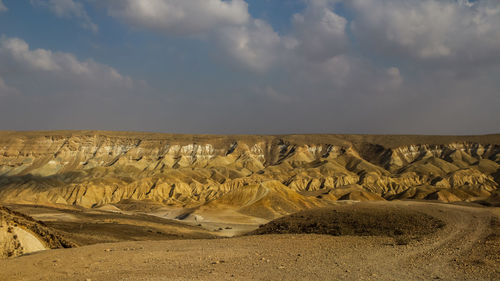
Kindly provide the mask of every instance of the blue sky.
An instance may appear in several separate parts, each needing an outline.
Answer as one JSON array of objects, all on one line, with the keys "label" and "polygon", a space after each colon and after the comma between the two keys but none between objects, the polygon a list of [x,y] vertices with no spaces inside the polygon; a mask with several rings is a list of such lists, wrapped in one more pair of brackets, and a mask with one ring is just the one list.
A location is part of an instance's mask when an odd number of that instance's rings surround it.
[{"label": "blue sky", "polygon": [[[172,38],[162,36],[144,29],[134,29],[109,17],[106,10],[95,6],[85,1],[80,1],[89,16],[99,27],[99,32],[95,33],[81,28],[79,22],[70,18],[62,18],[55,16],[46,8],[33,6],[29,0],[4,0],[5,5],[9,8],[9,12],[4,14],[0,18],[0,25],[2,29],[2,34],[11,37],[29,38],[29,43],[32,48],[40,48],[72,53],[81,59],[91,58],[118,68],[124,73],[146,77],[159,76],[159,80],[164,79],[164,72],[172,71],[173,67],[164,68],[165,63],[172,63],[181,68],[188,67],[202,60],[197,66],[213,68],[213,63],[210,59],[206,49],[210,47],[205,45],[203,41],[176,37]],[[290,29],[290,17],[304,9],[305,3],[299,0],[283,1],[256,0],[249,2],[248,11],[254,17],[264,19],[274,26],[276,32],[285,33]],[[174,50],[182,50],[182,60]],[[186,66],[184,59],[194,59]],[[203,71],[201,77],[211,73]],[[140,68],[136,68],[138,64],[142,64]],[[157,61],[160,56],[161,61]]]},{"label": "blue sky", "polygon": [[500,2],[492,0],[407,0],[292,0],[286,1],[254,0],[1,0],[0,8],[0,130],[94,129],[172,132],[177,133],[271,134],[294,133],[463,134],[497,133],[500,126],[500,86],[497,78],[500,72]]}]

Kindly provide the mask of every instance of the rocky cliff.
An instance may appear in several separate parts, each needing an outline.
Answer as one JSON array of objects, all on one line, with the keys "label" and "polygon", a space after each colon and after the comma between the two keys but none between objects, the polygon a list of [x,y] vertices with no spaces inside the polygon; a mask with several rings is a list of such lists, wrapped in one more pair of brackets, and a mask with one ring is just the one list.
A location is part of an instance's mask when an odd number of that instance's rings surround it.
[{"label": "rocky cliff", "polygon": [[94,207],[126,200],[151,200],[165,204],[185,207],[216,204],[235,205],[243,210],[264,208],[272,213],[284,213],[338,199],[371,200],[412,199],[429,199],[447,201],[472,200],[487,200],[498,195],[500,176],[500,135],[462,137],[416,136],[309,135],[263,136],[221,136],[81,131],[77,132],[0,132],[0,202],[46,204],[63,204]]}]

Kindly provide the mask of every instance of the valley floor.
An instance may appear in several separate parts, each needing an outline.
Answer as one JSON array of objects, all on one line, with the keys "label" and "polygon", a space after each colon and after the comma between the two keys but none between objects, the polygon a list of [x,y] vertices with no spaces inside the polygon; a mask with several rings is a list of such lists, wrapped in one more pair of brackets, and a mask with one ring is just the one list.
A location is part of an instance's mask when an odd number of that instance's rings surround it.
[{"label": "valley floor", "polygon": [[99,244],[69,249],[50,250],[10,259],[0,260],[0,280],[336,280],[340,279],[355,280],[500,280],[500,208],[486,208],[430,203],[404,201],[400,202],[381,202],[372,204],[400,204],[433,216],[445,222],[446,226],[433,234],[403,243],[389,237],[362,236],[333,236],[308,234],[247,236],[231,238],[124,242]]}]

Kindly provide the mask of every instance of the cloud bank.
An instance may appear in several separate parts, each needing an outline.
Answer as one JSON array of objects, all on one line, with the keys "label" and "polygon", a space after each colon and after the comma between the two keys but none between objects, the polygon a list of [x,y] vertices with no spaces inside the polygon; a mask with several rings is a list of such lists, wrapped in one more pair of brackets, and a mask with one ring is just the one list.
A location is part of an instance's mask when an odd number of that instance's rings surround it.
[{"label": "cloud bank", "polygon": [[115,68],[90,60],[80,60],[72,54],[42,49],[33,49],[23,40],[19,38],[11,38],[3,36],[0,41],[0,118],[9,122],[3,124],[9,129],[50,129],[54,124],[62,128],[71,128],[75,126],[85,128],[91,123],[96,124],[106,124],[117,123],[122,118],[126,124],[126,112],[132,110],[133,106],[140,106],[142,97],[149,89],[143,81],[135,81],[131,78],[120,74]]},{"label": "cloud bank", "polygon": [[242,0],[232,0],[228,1],[216,0],[192,0],[188,1],[178,0],[107,0],[108,10],[109,14],[114,17],[124,21],[136,27],[151,29],[169,34],[192,35],[210,31],[219,27],[227,25],[241,25],[249,22],[248,4]]},{"label": "cloud bank", "polygon": [[[19,78],[32,79],[52,79],[43,84],[50,85],[54,85],[54,92],[63,92],[65,91],[78,92],[80,88],[86,91],[87,85],[111,87],[113,85],[119,86],[124,88],[131,87],[133,83],[131,78],[122,76],[118,71],[111,67],[97,63],[91,60],[83,61],[78,60],[74,55],[68,53],[56,52],[55,53],[49,50],[41,49],[32,50],[24,40],[17,38],[12,38],[2,37],[0,40],[0,75],[17,81]],[[17,83],[19,88],[31,83]],[[65,85],[68,81],[73,82]]]},{"label": "cloud bank", "polygon": [[500,2],[492,0],[480,0],[472,2],[465,0],[427,0],[423,1],[415,0],[406,1],[388,0],[353,0],[348,3],[355,13],[355,19],[353,23],[353,33],[368,47],[373,47],[379,52],[392,54],[396,53],[404,57],[409,56],[414,59],[426,61],[438,61],[443,64],[453,62],[468,64],[475,64],[488,61],[495,63],[499,63],[500,44]]},{"label": "cloud bank", "polygon": [[[127,129],[139,129],[133,124],[145,124],[153,130],[201,133],[300,133],[327,132],[350,133],[400,133],[459,134],[492,133],[500,127],[499,95],[500,51],[500,2],[493,0],[349,0],[304,0],[305,8],[290,16],[290,27],[279,33],[270,22],[251,14],[249,8],[250,0],[85,0],[105,9],[106,14],[135,31],[150,31],[154,34],[174,40],[185,40],[193,44],[201,40],[213,54],[214,65],[223,62],[237,79],[233,80],[220,77],[220,84],[227,85],[197,93],[170,90],[168,84],[161,90],[145,90],[144,85],[119,73],[116,69],[90,60],[78,60],[74,55],[43,50],[31,50],[22,39],[2,38],[0,52],[0,92],[6,97],[33,95],[38,91],[52,95],[72,95],[88,97],[109,93],[124,110],[115,109],[117,117],[129,120]],[[81,2],[74,0],[49,0],[46,5],[58,16],[75,18],[83,22],[89,17]],[[125,108],[141,112],[137,120],[126,119]],[[40,83],[37,87],[25,85],[21,76]],[[97,116],[106,116],[104,108],[89,105],[89,108],[99,108]],[[111,98],[106,103],[113,109]],[[141,92],[141,100],[135,97]]]}]

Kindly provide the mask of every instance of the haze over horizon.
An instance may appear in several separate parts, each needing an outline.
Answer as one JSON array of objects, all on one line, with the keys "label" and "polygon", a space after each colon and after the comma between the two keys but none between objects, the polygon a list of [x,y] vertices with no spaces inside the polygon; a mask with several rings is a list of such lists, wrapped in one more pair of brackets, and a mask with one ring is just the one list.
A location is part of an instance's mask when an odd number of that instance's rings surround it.
[{"label": "haze over horizon", "polygon": [[0,0],[0,130],[107,130],[202,134],[282,134],[305,133],[368,134],[417,134],[466,135],[500,133],[500,0],[293,0],[285,1],[249,0]]}]

